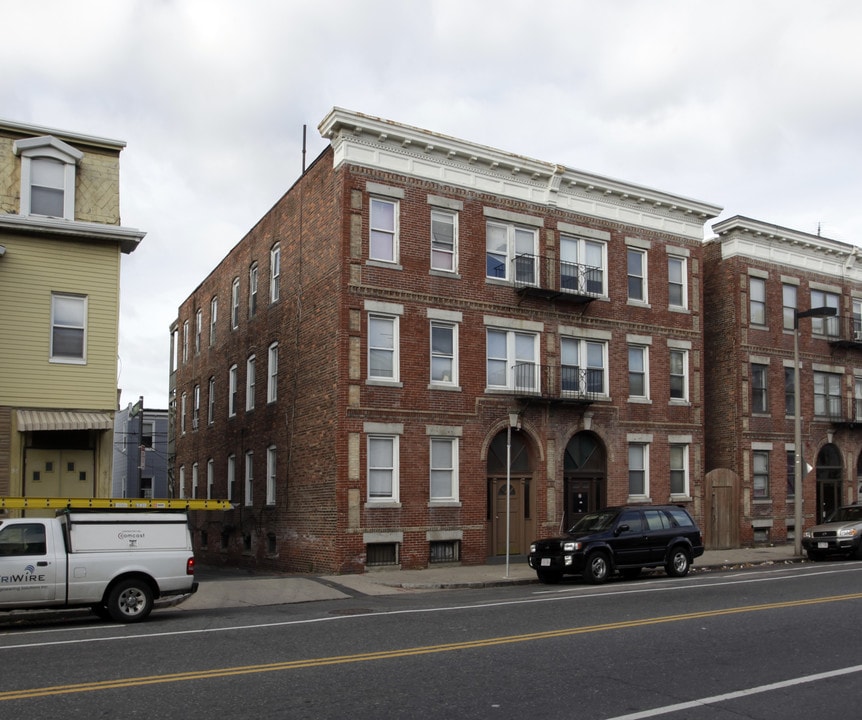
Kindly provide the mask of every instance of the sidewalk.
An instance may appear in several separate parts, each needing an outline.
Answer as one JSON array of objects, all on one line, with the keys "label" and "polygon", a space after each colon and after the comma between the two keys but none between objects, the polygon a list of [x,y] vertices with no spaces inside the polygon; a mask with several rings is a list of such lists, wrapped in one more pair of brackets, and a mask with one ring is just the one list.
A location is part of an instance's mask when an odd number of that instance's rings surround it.
[{"label": "sidewalk", "polygon": [[[200,586],[198,592],[176,607],[180,611],[234,607],[247,607],[307,602],[445,589],[490,587],[509,584],[524,584],[537,582],[536,575],[523,556],[509,558],[508,573],[504,558],[476,566],[444,566],[418,570],[372,570],[360,575],[339,575],[321,576],[257,574],[242,570],[199,567],[196,573]],[[694,561],[692,573],[757,565],[802,562],[803,558],[795,556],[792,544],[772,547],[763,547],[708,551]]]}]

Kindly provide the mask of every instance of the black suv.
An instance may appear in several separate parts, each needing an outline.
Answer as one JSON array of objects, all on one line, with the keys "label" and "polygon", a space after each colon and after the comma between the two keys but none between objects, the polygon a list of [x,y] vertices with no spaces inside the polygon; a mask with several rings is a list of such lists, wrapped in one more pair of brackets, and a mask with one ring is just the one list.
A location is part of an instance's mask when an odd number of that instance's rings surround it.
[{"label": "black suv", "polygon": [[536,571],[540,582],[557,583],[563,575],[581,574],[590,583],[602,583],[612,574],[619,572],[625,578],[636,577],[643,568],[664,567],[668,575],[681,578],[687,574],[694,559],[704,553],[702,533],[686,510],[678,506],[626,506],[609,508],[581,515],[565,536],[540,540],[531,543],[528,564]]}]

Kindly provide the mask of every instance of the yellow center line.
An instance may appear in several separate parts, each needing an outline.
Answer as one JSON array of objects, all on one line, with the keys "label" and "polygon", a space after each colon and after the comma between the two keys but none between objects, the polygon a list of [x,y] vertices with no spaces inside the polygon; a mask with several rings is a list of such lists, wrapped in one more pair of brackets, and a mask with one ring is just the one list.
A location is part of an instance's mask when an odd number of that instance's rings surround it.
[{"label": "yellow center line", "polygon": [[753,605],[616,622],[564,629],[409,648],[262,664],[107,680],[0,692],[0,702],[57,695],[108,690],[149,685],[310,668],[350,663],[365,662],[489,647],[500,645],[549,639],[599,632],[763,611],[862,599],[862,592],[835,596]]}]

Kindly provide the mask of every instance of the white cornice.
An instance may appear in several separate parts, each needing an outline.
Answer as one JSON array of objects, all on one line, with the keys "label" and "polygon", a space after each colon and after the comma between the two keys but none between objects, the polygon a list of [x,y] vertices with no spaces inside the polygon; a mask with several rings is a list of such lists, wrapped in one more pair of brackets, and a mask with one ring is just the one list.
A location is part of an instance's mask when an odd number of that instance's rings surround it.
[{"label": "white cornice", "polygon": [[125,141],[118,140],[66,131],[42,126],[23,123],[7,120],[0,118],[0,132],[5,131],[28,136],[35,136],[48,135],[81,144],[121,151],[126,145]]},{"label": "white cornice", "polygon": [[355,164],[536,204],[557,207],[572,212],[702,240],[704,223],[722,212],[720,207],[680,196],[534,159],[386,120],[335,107],[321,122],[318,128],[322,136],[330,141],[334,152],[334,165]]},{"label": "white cornice", "polygon": [[0,230],[20,234],[32,234],[83,241],[115,242],[120,245],[121,252],[128,254],[134,251],[146,233],[137,229],[107,224],[72,221],[43,217],[34,217],[11,214],[0,215]]}]

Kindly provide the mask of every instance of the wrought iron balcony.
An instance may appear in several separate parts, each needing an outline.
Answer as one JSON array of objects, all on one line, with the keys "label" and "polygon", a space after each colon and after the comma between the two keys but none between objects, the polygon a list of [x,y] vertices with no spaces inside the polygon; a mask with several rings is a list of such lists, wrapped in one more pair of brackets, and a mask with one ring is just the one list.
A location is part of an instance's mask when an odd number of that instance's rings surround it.
[{"label": "wrought iron balcony", "polygon": [[518,363],[512,368],[513,394],[520,399],[525,400],[540,399],[550,401],[587,405],[606,395],[605,382],[605,372],[601,369],[589,369],[576,366],[542,365],[531,363]]},{"label": "wrought iron balcony", "polygon": [[554,258],[527,254],[521,254],[511,259],[511,275],[516,291],[521,294],[549,299],[559,299],[581,304],[590,302],[603,295],[604,273],[602,268],[575,263],[559,261]]},{"label": "wrought iron balcony", "polygon": [[817,325],[812,326],[812,330],[826,335],[826,338],[833,347],[852,348],[862,350],[862,317],[852,315],[850,316],[835,316],[827,318],[812,319],[812,322],[819,321]]}]

